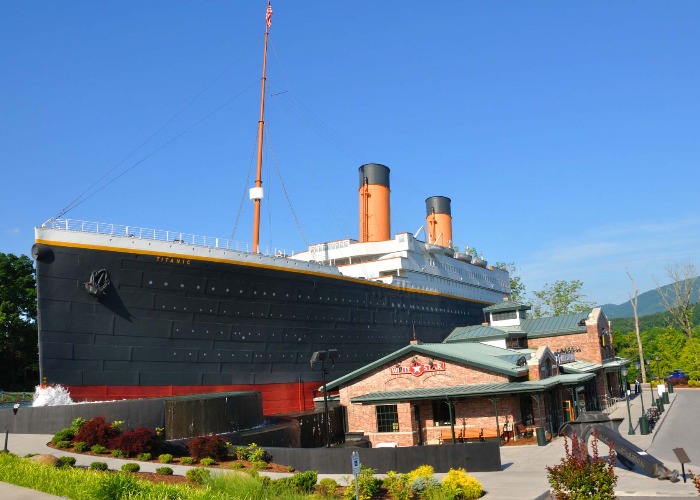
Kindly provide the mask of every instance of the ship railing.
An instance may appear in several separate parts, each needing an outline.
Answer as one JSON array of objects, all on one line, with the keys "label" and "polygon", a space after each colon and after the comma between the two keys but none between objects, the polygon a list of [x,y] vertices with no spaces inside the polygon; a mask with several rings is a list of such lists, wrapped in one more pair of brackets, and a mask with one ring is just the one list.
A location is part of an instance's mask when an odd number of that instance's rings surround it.
[{"label": "ship railing", "polygon": [[[174,244],[192,245],[209,248],[222,249],[248,253],[252,253],[252,247],[250,243],[235,241],[229,239],[197,235],[174,231],[145,228],[135,226],[86,221],[74,219],[53,219],[43,224],[43,228],[112,236],[133,238],[147,240],[167,242]],[[260,254],[273,257],[288,257],[293,253],[268,246],[264,247],[260,246]]]}]

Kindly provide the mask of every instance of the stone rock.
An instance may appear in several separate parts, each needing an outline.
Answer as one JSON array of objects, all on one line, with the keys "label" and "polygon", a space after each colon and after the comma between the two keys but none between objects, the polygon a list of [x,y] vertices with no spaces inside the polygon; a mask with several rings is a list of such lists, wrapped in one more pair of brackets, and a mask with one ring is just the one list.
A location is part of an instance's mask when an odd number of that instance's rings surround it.
[{"label": "stone rock", "polygon": [[59,463],[59,459],[53,455],[47,454],[40,454],[32,456],[29,460],[45,465],[49,466],[58,467]]}]

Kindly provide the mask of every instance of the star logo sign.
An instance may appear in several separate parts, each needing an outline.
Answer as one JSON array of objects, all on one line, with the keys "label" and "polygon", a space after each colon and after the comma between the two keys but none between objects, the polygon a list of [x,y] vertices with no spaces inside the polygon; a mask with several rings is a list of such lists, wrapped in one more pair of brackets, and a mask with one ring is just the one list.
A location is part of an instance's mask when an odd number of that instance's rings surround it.
[{"label": "star logo sign", "polygon": [[424,367],[421,363],[416,362],[411,365],[411,372],[415,377],[421,376],[424,372]]}]

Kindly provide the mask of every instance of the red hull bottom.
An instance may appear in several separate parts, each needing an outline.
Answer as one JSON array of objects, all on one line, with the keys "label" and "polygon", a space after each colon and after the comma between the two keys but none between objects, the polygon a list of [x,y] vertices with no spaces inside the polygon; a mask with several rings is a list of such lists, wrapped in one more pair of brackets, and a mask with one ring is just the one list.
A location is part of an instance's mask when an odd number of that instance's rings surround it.
[{"label": "red hull bottom", "polygon": [[66,386],[72,399],[76,401],[103,401],[157,397],[177,396],[206,393],[248,391],[257,391],[262,393],[263,407],[263,414],[268,415],[308,410],[313,409],[314,389],[319,387],[323,383],[306,381],[296,383],[231,385],[187,386],[108,386],[104,385],[84,386]]}]

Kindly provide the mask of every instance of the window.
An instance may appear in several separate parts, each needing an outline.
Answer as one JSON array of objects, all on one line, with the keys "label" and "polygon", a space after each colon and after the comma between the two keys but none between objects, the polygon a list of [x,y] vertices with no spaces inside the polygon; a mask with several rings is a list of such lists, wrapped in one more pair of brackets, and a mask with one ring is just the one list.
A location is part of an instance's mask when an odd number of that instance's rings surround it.
[{"label": "window", "polygon": [[449,425],[454,424],[454,413],[453,413],[451,422],[450,417],[450,413],[448,403],[445,401],[433,401],[433,418],[436,425]]},{"label": "window", "polygon": [[516,311],[503,311],[505,312],[500,312],[492,313],[492,318],[495,322],[496,321],[511,319],[515,319],[517,318],[516,313]]},{"label": "window", "polygon": [[382,405],[376,407],[377,426],[378,432],[399,432],[397,405]]}]

